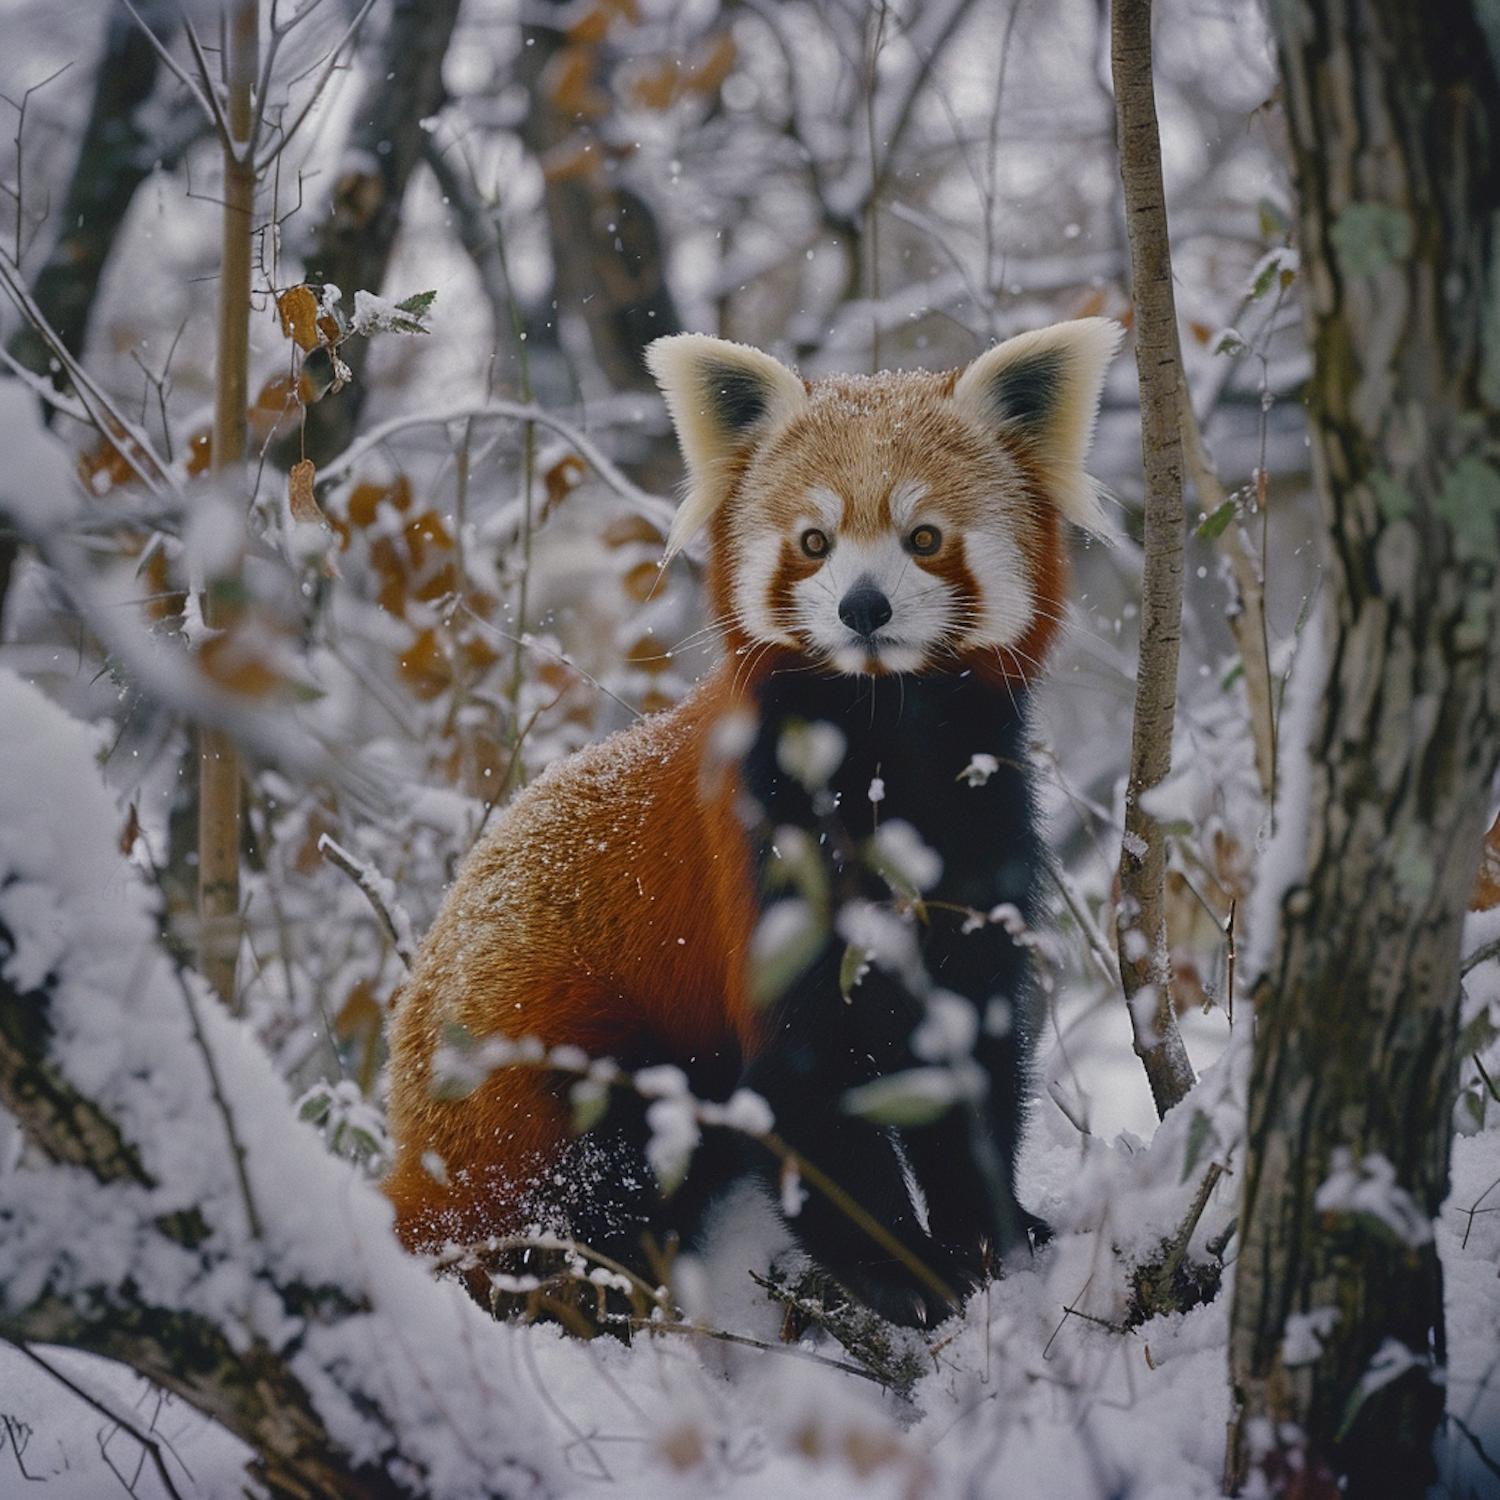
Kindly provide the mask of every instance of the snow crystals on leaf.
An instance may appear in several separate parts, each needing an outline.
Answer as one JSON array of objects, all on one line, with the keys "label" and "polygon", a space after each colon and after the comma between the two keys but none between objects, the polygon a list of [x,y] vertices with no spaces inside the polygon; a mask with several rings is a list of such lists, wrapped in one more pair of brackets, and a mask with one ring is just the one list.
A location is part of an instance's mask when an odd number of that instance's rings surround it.
[{"label": "snow crystals on leaf", "polygon": [[826,924],[812,904],[799,898],[789,898],[772,904],[761,918],[751,939],[750,952],[750,988],[753,1004],[763,1006],[772,1003],[794,982],[816,955],[826,935]]},{"label": "snow crystals on leaf", "polygon": [[950,991],[936,989],[927,998],[925,1017],[912,1033],[911,1046],[914,1054],[926,1062],[955,1062],[970,1056],[978,1035],[979,1017],[973,1004],[965,998]]},{"label": "snow crystals on leaf", "polygon": [[780,736],[777,746],[777,763],[781,770],[794,778],[810,793],[822,790],[844,759],[848,743],[843,733],[833,724],[821,720],[810,723],[789,723]]},{"label": "snow crystals on leaf", "polygon": [[420,293],[396,303],[362,289],[355,292],[355,311],[350,330],[352,334],[366,335],[376,332],[395,332],[411,334],[425,334],[431,332],[425,318],[436,295],[435,291]]},{"label": "snow crystals on leaf", "polygon": [[925,892],[933,888],[941,877],[943,866],[942,858],[923,841],[915,826],[904,820],[896,819],[883,824],[876,830],[873,841],[876,863],[881,873],[902,895],[908,891]]},{"label": "snow crystals on leaf", "polygon": [[869,971],[869,954],[862,948],[855,945],[848,945],[845,949],[840,966],[839,982],[841,995],[847,1004],[850,1000],[853,992]]},{"label": "snow crystals on leaf", "polygon": [[[670,1097],[657,1097],[646,1111],[647,1124],[651,1133],[646,1146],[646,1155],[664,1196],[670,1196],[685,1177],[700,1136],[694,1101],[688,1094],[684,1092]],[[653,1073],[676,1072],[676,1069],[651,1069]]]},{"label": "snow crystals on leaf", "polygon": [[1315,1193],[1314,1204],[1319,1213],[1355,1215],[1383,1227],[1409,1248],[1417,1249],[1433,1240],[1433,1223],[1411,1194],[1397,1182],[1395,1166],[1381,1153],[1366,1154],[1356,1167],[1351,1149],[1344,1147],[1334,1149],[1329,1175]]},{"label": "snow crystals on leaf", "polygon": [[969,762],[956,779],[965,781],[972,787],[982,786],[999,770],[1000,762],[995,756],[983,753],[976,753],[971,757]]},{"label": "snow crystals on leaf", "polygon": [[894,974],[915,994],[925,994],[930,987],[930,981],[923,966],[912,927],[906,919],[885,907],[870,902],[853,900],[840,907],[836,923],[838,935],[847,943],[861,951],[869,961]]}]

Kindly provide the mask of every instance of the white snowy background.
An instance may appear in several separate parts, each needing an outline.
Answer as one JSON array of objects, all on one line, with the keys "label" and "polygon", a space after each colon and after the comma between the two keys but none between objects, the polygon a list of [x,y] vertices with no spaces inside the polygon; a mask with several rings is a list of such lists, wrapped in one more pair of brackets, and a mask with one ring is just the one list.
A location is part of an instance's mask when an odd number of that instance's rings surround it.
[{"label": "white snowy background", "polygon": [[[143,186],[113,255],[84,363],[170,462],[166,496],[100,480],[89,431],[65,418],[48,429],[19,381],[0,381],[0,516],[25,538],[0,617],[0,921],[17,990],[47,989],[55,1062],[135,1143],[153,1184],[110,1186],[39,1163],[0,1111],[0,1297],[10,1309],[84,1285],[123,1285],[286,1352],[333,1436],[357,1458],[386,1463],[390,1433],[435,1496],[1204,1497],[1218,1494],[1229,1405],[1225,1350],[1233,1258],[1211,1304],[1123,1329],[1134,1267],[1176,1233],[1210,1162],[1227,1167],[1189,1246],[1200,1258],[1235,1216],[1249,983],[1270,957],[1276,897],[1297,870],[1302,737],[1318,696],[1316,524],[1295,387],[1307,368],[1292,284],[1258,275],[1284,240],[1289,193],[1277,152],[1274,63],[1256,10],[1231,0],[1158,5],[1159,89],[1189,377],[1223,484],[1251,496],[1261,466],[1272,663],[1285,685],[1276,825],[1258,790],[1225,609],[1231,596],[1211,542],[1191,541],[1175,777],[1155,810],[1175,826],[1173,934],[1184,1036],[1202,1078],[1192,1098],[1158,1128],[1122,1004],[1086,927],[1108,931],[1134,647],[1139,459],[1129,347],[1111,374],[1092,467],[1117,501],[1118,542],[1078,548],[1073,618],[1036,707],[1036,758],[1067,895],[1044,942],[1049,996],[1020,1196],[1058,1230],[1047,1252],[974,1298],[963,1316],[916,1343],[923,1375],[905,1395],[864,1378],[830,1339],[779,1344],[780,1312],[752,1283],[785,1242],[764,1204],[737,1202],[684,1288],[706,1332],[576,1342],[553,1327],[497,1324],[396,1247],[376,1181],[383,1147],[377,1022],[402,967],[364,896],[317,853],[325,832],[382,875],[420,933],[518,750],[517,779],[683,692],[708,662],[690,559],[650,590],[673,471],[660,401],[607,388],[577,317],[561,309],[572,384],[552,382],[528,488],[523,423],[463,414],[522,393],[508,310],[490,306],[431,177],[415,176],[387,295],[437,289],[427,337],[376,336],[362,439],[322,476],[337,543],[299,535],[264,469],[250,525],[185,469],[210,398],[217,229],[211,143]],[[735,60],[713,101],[691,91],[648,110],[620,83],[607,121],[628,180],[658,214],[683,323],[760,344],[814,372],[869,368],[874,320],[884,363],[950,367],[1000,336],[1080,311],[1127,312],[1105,46],[1095,6],[975,0],[930,68],[915,39],[920,6],[897,6],[872,61],[862,6],[646,1],[614,24],[622,55],[639,67],[732,37]],[[246,1450],[191,1406],[97,1356],[0,1344],[0,1496],[240,1496]],[[1449,1297],[1449,1494],[1500,1494],[1500,1113],[1477,1067],[1499,1078],[1500,961],[1468,972],[1464,1014],[1478,1054],[1464,1065],[1450,1200],[1436,1227]],[[2,0],[3,248],[28,273],[45,253],[86,108],[107,5]],[[519,312],[542,315],[551,277],[539,168],[518,143],[519,8],[508,0],[470,0],[445,67],[451,100],[431,126],[495,196]],[[251,772],[242,1019],[230,1019],[172,951],[184,934],[183,779],[190,719],[208,713],[237,733]],[[264,243],[258,286],[291,284],[323,202],[368,52],[331,82],[295,152],[303,202]],[[269,685],[207,679],[191,662],[194,622],[151,609],[154,596],[236,569],[254,603],[246,650]],[[915,80],[911,123],[880,191],[880,283],[853,294],[828,215],[863,208],[868,110]],[[1376,1164],[1351,1164],[1336,1190],[1411,1233]],[[252,390],[287,367],[288,348],[267,305],[255,321]],[[212,1233],[191,1253],[150,1232],[155,1217],[196,1205]],[[289,1316],[281,1290],[336,1287],[357,1314]],[[612,467],[655,455],[654,502]],[[1237,898],[1236,1013],[1221,924]],[[1500,935],[1494,911],[1471,918],[1470,952]],[[1292,1347],[1316,1357],[1317,1316],[1286,1331]]]}]

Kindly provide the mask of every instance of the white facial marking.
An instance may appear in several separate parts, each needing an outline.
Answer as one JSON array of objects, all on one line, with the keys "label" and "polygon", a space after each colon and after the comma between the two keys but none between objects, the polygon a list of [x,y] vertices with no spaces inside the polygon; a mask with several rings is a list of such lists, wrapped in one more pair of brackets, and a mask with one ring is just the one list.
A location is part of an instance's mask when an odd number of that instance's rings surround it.
[{"label": "white facial marking", "polygon": [[889,498],[889,506],[893,525],[898,532],[905,534],[912,521],[918,506],[928,493],[928,484],[919,480],[903,480],[894,487]]},{"label": "white facial marking", "polygon": [[[793,596],[798,627],[810,644],[842,672],[853,674],[872,671],[877,665],[889,672],[913,671],[924,664],[932,647],[953,627],[953,601],[947,583],[917,565],[894,534],[869,541],[840,537],[822,567],[795,587]],[[891,607],[891,619],[868,640],[862,637],[839,617],[839,607],[851,589],[864,582],[883,592]]]},{"label": "white facial marking", "polygon": [[773,617],[771,591],[779,564],[780,540],[773,533],[756,539],[756,545],[743,549],[733,589],[733,604],[739,625],[755,641],[796,645],[795,637],[790,633],[791,619],[785,619],[778,623]]},{"label": "white facial marking", "polygon": [[807,495],[807,502],[818,525],[827,530],[831,536],[836,532],[842,520],[844,511],[844,501],[838,494],[825,486],[815,485],[810,488]]},{"label": "white facial marking", "polygon": [[1009,646],[1022,637],[1031,621],[1035,604],[1034,591],[1020,550],[1010,535],[988,531],[970,531],[964,537],[966,563],[977,584],[980,607],[978,617],[964,634],[961,643],[964,647]]}]

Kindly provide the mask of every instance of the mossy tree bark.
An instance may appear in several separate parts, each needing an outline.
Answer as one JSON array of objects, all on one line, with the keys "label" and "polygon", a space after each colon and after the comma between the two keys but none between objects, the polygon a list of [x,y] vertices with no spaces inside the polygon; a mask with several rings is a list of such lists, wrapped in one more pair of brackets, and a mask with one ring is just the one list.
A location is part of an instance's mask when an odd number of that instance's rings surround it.
[{"label": "mossy tree bark", "polygon": [[[1274,1494],[1423,1495],[1443,1406],[1443,1280],[1429,1226],[1447,1190],[1456,1054],[1459,943],[1500,752],[1500,471],[1500,82],[1474,7],[1463,0],[1277,0],[1273,5],[1300,208],[1305,308],[1316,365],[1309,393],[1314,463],[1327,526],[1326,682],[1305,766],[1288,777],[1309,779],[1305,875],[1282,899],[1279,958],[1256,985],[1256,1027],[1231,1354],[1238,1409],[1229,1473],[1239,1483],[1258,1470]],[[1292,1317],[1313,1317],[1322,1349],[1286,1339]],[[1353,1212],[1346,1189],[1358,1181],[1377,1193],[1377,1212]]]}]

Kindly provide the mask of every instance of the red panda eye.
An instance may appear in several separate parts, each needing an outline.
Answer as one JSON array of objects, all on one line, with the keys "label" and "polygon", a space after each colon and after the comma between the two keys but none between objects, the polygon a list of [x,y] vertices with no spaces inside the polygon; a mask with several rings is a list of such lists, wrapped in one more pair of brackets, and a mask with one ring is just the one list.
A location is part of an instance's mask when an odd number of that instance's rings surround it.
[{"label": "red panda eye", "polygon": [[940,530],[932,525],[922,525],[915,528],[908,537],[908,545],[913,553],[922,556],[930,556],[936,553],[940,547],[942,538]]},{"label": "red panda eye", "polygon": [[828,539],[822,531],[815,529],[809,529],[801,535],[800,544],[803,551],[808,557],[820,558],[827,553],[829,546]]}]

